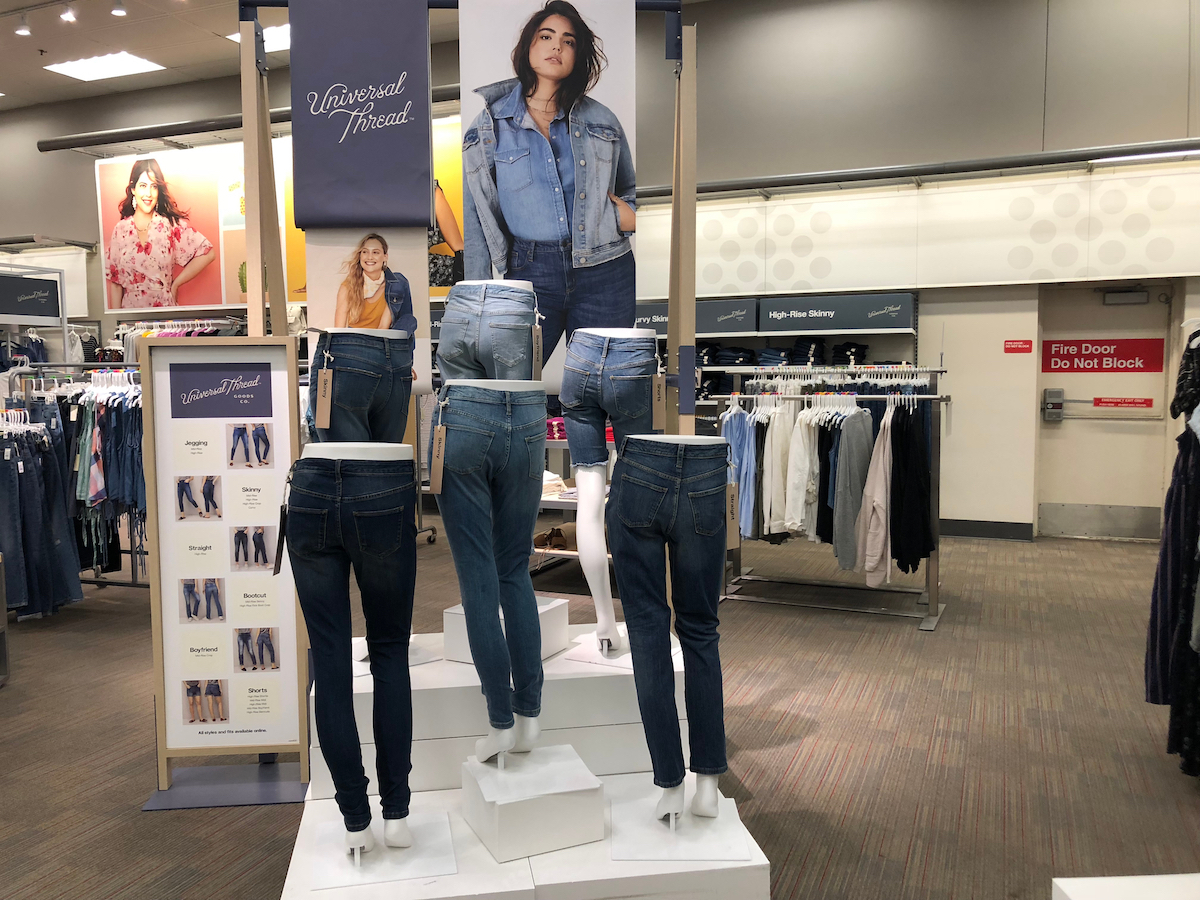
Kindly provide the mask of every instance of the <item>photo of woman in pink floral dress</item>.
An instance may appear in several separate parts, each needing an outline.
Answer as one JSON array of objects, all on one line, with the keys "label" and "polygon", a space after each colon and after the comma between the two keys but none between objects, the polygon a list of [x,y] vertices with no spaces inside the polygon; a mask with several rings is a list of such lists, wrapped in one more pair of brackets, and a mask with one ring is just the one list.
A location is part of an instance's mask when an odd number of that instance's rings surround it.
[{"label": "photo of woman in pink floral dress", "polygon": [[[107,247],[105,266],[109,289],[109,308],[177,307],[180,288],[199,274],[216,256],[212,243],[188,223],[188,213],[180,209],[172,197],[158,161],[143,158],[134,163],[124,197],[119,206],[121,218],[115,227]],[[173,274],[176,266],[182,267],[178,274]]]}]

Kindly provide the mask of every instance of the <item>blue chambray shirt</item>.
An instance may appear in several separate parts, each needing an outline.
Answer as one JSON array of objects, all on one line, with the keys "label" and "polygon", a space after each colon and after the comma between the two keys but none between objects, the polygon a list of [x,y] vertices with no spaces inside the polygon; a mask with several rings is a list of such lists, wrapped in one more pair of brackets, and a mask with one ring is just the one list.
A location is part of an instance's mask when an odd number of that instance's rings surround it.
[{"label": "blue chambray shirt", "polygon": [[513,237],[533,241],[562,241],[570,238],[574,211],[575,177],[575,160],[565,111],[559,109],[549,127],[550,139],[548,144],[529,113],[519,85],[502,103],[497,111],[497,118],[509,119],[512,127],[499,129],[496,157],[496,179],[502,215]]}]

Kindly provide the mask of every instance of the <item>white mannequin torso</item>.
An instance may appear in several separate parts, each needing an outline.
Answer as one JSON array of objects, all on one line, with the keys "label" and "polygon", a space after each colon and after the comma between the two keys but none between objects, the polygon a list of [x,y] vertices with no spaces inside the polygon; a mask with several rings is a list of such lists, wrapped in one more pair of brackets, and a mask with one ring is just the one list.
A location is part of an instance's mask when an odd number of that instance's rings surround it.
[{"label": "white mannequin torso", "polygon": [[652,441],[675,444],[704,445],[712,445],[728,443],[723,437],[715,436],[673,435],[642,434],[628,436],[632,439]]},{"label": "white mannequin torso", "polygon": [[362,442],[326,442],[324,443],[309,443],[304,447],[302,458],[309,459],[314,458],[381,461],[396,461],[413,460],[413,446],[405,444]]},{"label": "white mannequin torso", "polygon": [[533,286],[532,282],[521,280],[491,279],[493,280],[475,280],[463,281],[456,283],[462,285],[497,285],[518,288],[533,291]]},{"label": "white mannequin torso", "polygon": [[486,379],[452,379],[445,382],[446,387],[462,386],[497,391],[527,391],[544,389],[541,381],[504,380]]},{"label": "white mannequin torso", "polygon": [[575,333],[585,333],[607,338],[656,338],[657,334],[653,329],[631,328],[578,328]]}]

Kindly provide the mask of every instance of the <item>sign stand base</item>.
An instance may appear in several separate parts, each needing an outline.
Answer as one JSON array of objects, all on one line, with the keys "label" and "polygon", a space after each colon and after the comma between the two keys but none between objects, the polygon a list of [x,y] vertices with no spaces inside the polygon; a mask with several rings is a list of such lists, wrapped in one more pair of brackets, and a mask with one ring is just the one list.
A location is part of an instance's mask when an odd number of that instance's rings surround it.
[{"label": "sign stand base", "polygon": [[167,790],[156,790],[143,807],[143,811],[150,811],[300,803],[304,801],[308,785],[300,781],[300,763],[266,763],[243,765],[191,766],[176,767],[172,771],[173,786]]}]

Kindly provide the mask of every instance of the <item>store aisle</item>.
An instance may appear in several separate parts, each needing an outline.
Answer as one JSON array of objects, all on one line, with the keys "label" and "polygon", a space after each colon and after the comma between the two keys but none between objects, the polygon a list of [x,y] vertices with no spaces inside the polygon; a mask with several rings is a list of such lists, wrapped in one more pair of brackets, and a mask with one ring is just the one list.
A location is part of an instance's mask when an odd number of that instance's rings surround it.
[{"label": "store aisle", "polygon": [[[1024,544],[946,539],[943,569],[948,612],[935,634],[920,633],[910,621],[737,602],[721,606],[730,766],[721,788],[739,801],[743,818],[771,860],[774,898],[1048,898],[1051,876],[1200,871],[1200,850],[1193,840],[1196,786],[1163,751],[1167,711],[1142,702],[1142,654],[1156,546],[1061,540]],[[150,626],[146,592],[108,587],[47,621],[9,623],[15,678],[0,691],[0,880],[6,900],[95,897],[259,900],[279,896],[300,814],[298,806],[140,813],[154,785]],[[442,609],[458,601],[448,547],[441,537],[436,545],[419,544],[416,629],[439,630]],[[590,603],[576,597],[571,618],[583,621]]]}]

